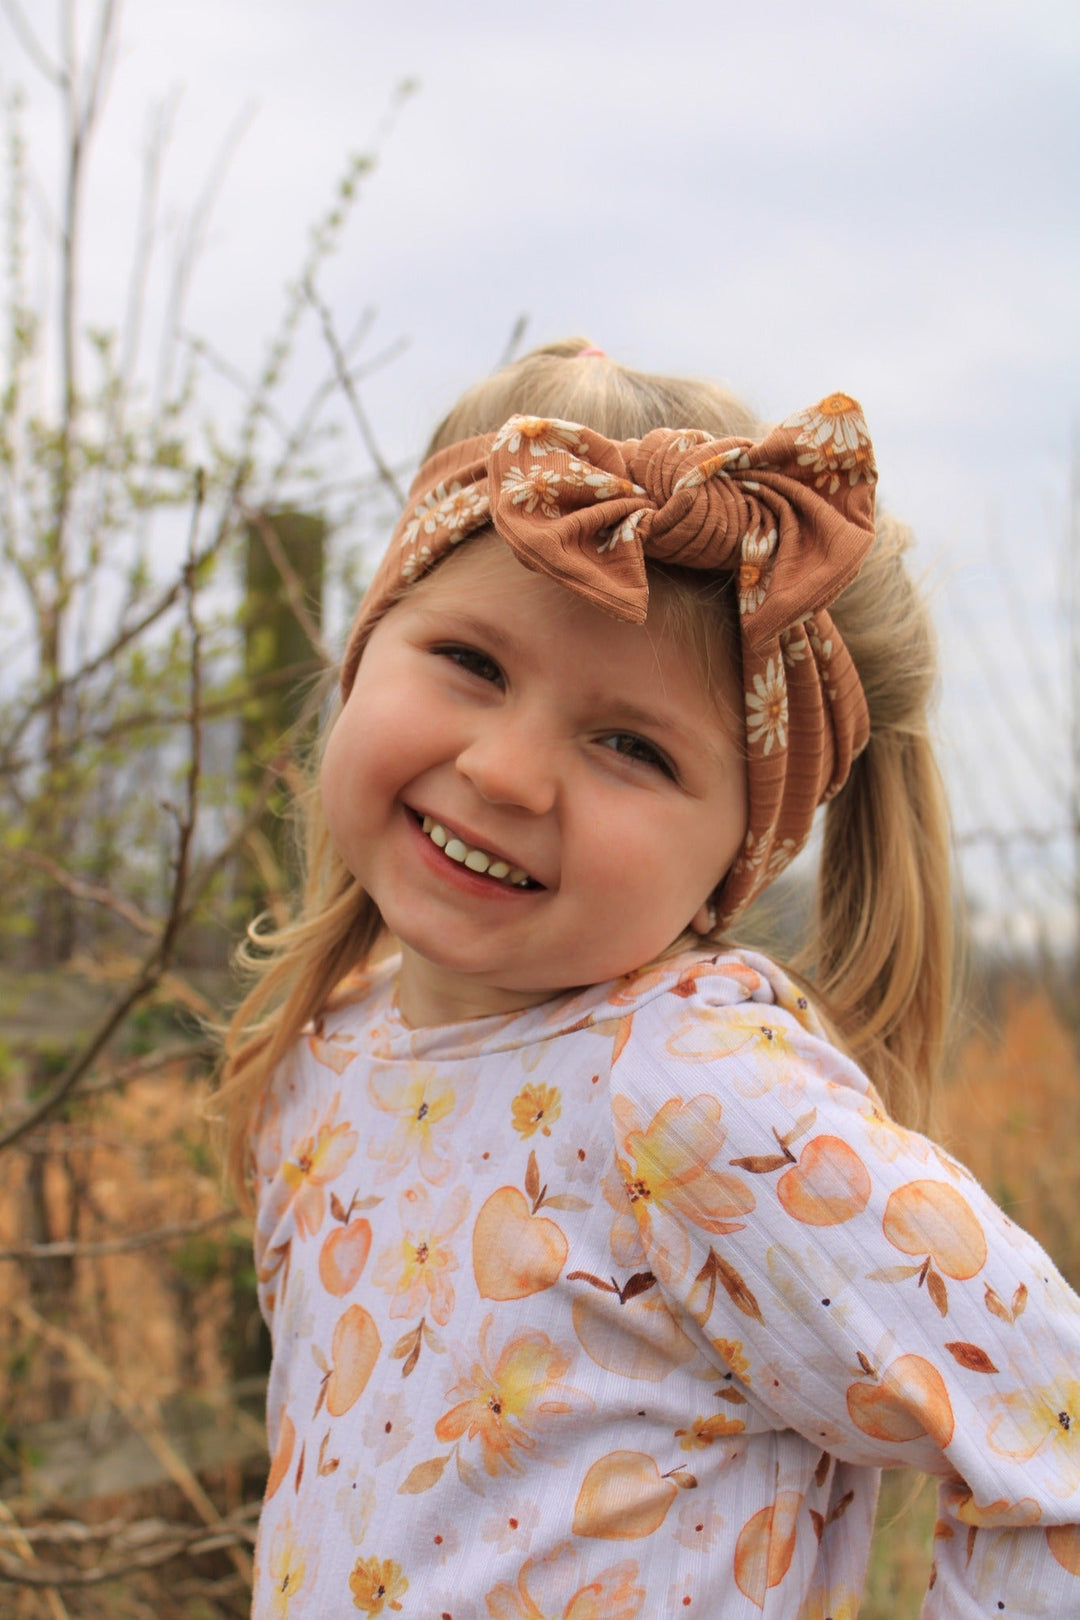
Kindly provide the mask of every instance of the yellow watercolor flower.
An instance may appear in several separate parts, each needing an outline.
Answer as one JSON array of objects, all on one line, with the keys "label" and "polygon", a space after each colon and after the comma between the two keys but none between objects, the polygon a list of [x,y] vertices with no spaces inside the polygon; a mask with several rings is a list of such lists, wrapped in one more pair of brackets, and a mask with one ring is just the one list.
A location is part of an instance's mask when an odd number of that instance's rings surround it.
[{"label": "yellow watercolor flower", "polygon": [[291,1517],[287,1512],[275,1529],[269,1556],[269,1571],[271,1591],[271,1612],[275,1620],[287,1620],[292,1600],[303,1588],[307,1574],[305,1549],[296,1536]]},{"label": "yellow watercolor flower", "polygon": [[323,1117],[312,1132],[295,1142],[282,1168],[282,1178],[292,1200],[298,1233],[302,1236],[316,1232],[324,1219],[326,1204],[325,1185],[342,1173],[356,1147],[359,1136],[348,1121],[337,1123],[335,1117],[340,1099],[340,1092],[333,1097]]},{"label": "yellow watercolor flower", "polygon": [[526,1085],[513,1101],[511,1107],[513,1127],[525,1140],[539,1130],[546,1136],[551,1136],[550,1126],[561,1116],[561,1098],[557,1088],[531,1083]]},{"label": "yellow watercolor flower", "polygon": [[741,1433],[746,1429],[743,1420],[727,1417],[723,1412],[708,1418],[698,1415],[689,1429],[679,1429],[673,1432],[680,1441],[680,1448],[686,1451],[703,1449],[712,1444],[715,1440]]},{"label": "yellow watercolor flower", "polygon": [[612,1104],[618,1143],[615,1171],[604,1180],[604,1195],[617,1213],[612,1229],[612,1251],[619,1265],[643,1237],[652,1268],[663,1281],[680,1279],[690,1260],[690,1244],[685,1229],[686,1221],[712,1233],[728,1233],[744,1229],[744,1216],[755,1208],[755,1196],[741,1179],[710,1167],[726,1140],[719,1101],[707,1094],[688,1100],[670,1098],[646,1125],[629,1099],[617,1096]]},{"label": "yellow watercolor flower", "polygon": [[750,1368],[741,1341],[734,1341],[718,1336],[710,1341],[714,1349],[734,1374],[745,1382],[750,1383]]},{"label": "yellow watercolor flower", "polygon": [[385,1610],[400,1611],[403,1605],[399,1600],[407,1591],[409,1583],[398,1563],[391,1559],[357,1559],[349,1578],[355,1608],[365,1614],[380,1615]]},{"label": "yellow watercolor flower", "polygon": [[384,1160],[380,1180],[396,1175],[414,1158],[424,1179],[437,1186],[450,1174],[454,1162],[449,1152],[447,1120],[461,1118],[471,1104],[471,1091],[465,1088],[464,1095],[432,1066],[414,1062],[404,1083],[391,1071],[376,1074],[369,1083],[370,1099],[380,1111],[395,1116],[396,1122],[388,1137],[373,1139],[368,1148],[370,1158]]},{"label": "yellow watercolor flower", "polygon": [[435,1424],[435,1434],[442,1443],[451,1443],[462,1438],[479,1439],[484,1470],[491,1476],[521,1469],[519,1452],[533,1452],[552,1420],[591,1408],[591,1400],[563,1382],[574,1354],[537,1329],[528,1329],[511,1337],[497,1356],[488,1341],[494,1318],[490,1314],[481,1325],[476,1352],[461,1360],[457,1382],[447,1390],[448,1397],[457,1401]]}]

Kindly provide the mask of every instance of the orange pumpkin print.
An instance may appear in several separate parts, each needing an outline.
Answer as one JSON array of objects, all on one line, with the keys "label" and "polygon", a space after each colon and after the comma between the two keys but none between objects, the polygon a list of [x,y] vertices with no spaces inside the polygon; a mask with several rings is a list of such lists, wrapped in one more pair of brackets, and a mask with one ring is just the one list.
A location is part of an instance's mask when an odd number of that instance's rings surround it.
[{"label": "orange pumpkin print", "polygon": [[849,1145],[837,1136],[821,1135],[808,1142],[794,1165],[781,1176],[777,1184],[777,1196],[786,1212],[801,1223],[822,1227],[837,1225],[851,1219],[865,1208],[871,1194],[871,1179],[864,1163]]},{"label": "orange pumpkin print", "polygon": [[381,1341],[374,1321],[362,1306],[353,1303],[343,1314],[335,1327],[332,1343],[332,1364],[325,1388],[326,1407],[331,1416],[342,1416],[355,1404],[368,1382],[381,1350]]},{"label": "orange pumpkin print", "polygon": [[790,1567],[796,1544],[797,1517],[804,1499],[800,1493],[786,1490],[778,1493],[774,1503],[758,1511],[743,1525],[736,1542],[734,1561],[735,1580],[740,1590],[757,1608],[764,1609],[767,1592],[781,1583]]},{"label": "orange pumpkin print", "polygon": [[950,1185],[932,1180],[907,1182],[890,1195],[882,1221],[885,1236],[899,1251],[912,1256],[929,1256],[945,1275],[957,1280],[969,1280],[981,1270],[987,1259],[986,1237],[981,1224],[967,1200]]},{"label": "orange pumpkin print", "polygon": [[899,1443],[929,1435],[942,1449],[950,1443],[954,1428],[953,1412],[944,1380],[933,1364],[917,1354],[901,1355],[887,1367],[875,1383],[852,1383],[845,1392],[848,1412],[859,1429],[873,1438],[892,1443]]},{"label": "orange pumpkin print", "polygon": [[576,1499],[573,1520],[573,1533],[585,1537],[617,1541],[641,1539],[652,1534],[660,1527],[679,1492],[678,1484],[672,1478],[663,1478],[654,1459],[645,1453],[619,1449],[603,1456],[588,1469]]},{"label": "orange pumpkin print", "polygon": [[560,1275],[569,1251],[567,1239],[556,1223],[545,1216],[533,1215],[525,1196],[516,1188],[508,1186],[497,1189],[486,1201],[475,1220],[472,1243],[473,1268],[478,1290],[482,1298],[502,1301],[520,1299],[552,1287]]}]

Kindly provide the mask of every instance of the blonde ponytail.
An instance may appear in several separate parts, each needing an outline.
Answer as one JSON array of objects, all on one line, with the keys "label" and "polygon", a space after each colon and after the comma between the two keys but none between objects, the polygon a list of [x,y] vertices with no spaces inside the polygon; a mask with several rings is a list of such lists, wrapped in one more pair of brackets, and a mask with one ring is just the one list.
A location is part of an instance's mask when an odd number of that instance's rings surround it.
[{"label": "blonde ponytail", "polygon": [[953,899],[950,874],[950,831],[944,790],[929,735],[929,712],[937,677],[935,643],[928,608],[904,567],[911,534],[887,515],[879,520],[876,541],[859,576],[830,610],[859,670],[870,712],[872,737],[841,792],[827,808],[819,876],[814,940],[801,963],[850,1053],[873,1079],[890,1113],[902,1122],[925,1128],[929,1121],[932,1092],[942,1062],[953,992]]}]

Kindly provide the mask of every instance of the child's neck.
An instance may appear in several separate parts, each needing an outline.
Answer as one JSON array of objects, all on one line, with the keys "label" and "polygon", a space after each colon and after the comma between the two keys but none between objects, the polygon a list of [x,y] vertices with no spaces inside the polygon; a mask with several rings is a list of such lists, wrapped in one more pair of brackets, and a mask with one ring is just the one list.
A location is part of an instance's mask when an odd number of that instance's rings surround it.
[{"label": "child's neck", "polygon": [[487,1016],[506,1015],[543,1003],[562,993],[559,989],[536,991],[509,989],[474,980],[465,975],[446,970],[418,955],[403,944],[398,986],[398,1007],[404,1021],[412,1028],[422,1028],[463,1022]]}]

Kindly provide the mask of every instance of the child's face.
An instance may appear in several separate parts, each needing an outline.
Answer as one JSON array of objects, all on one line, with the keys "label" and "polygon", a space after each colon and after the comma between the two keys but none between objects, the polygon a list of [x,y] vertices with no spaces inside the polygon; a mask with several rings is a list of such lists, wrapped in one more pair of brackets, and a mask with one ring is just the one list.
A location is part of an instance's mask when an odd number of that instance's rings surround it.
[{"label": "child's face", "polygon": [[[423,1025],[520,1008],[562,991],[619,977],[656,957],[683,932],[724,875],[745,838],[747,814],[743,743],[727,718],[741,709],[738,681],[725,671],[722,714],[705,684],[698,652],[665,628],[662,600],[644,628],[617,621],[548,578],[525,569],[497,537],[471,540],[380,619],[364,651],[352,691],[327,745],[320,781],[329,829],[341,855],[403,946],[400,1004],[409,1023]],[[526,888],[497,877],[507,867],[529,874]],[[475,870],[485,854],[497,858],[496,877]],[[443,828],[449,855],[423,828]]]}]

